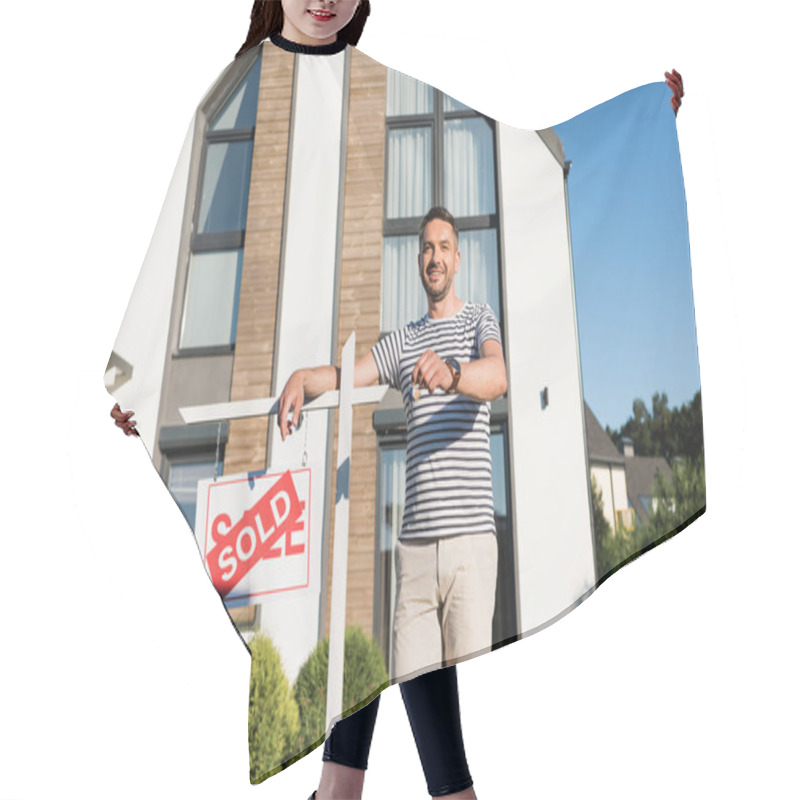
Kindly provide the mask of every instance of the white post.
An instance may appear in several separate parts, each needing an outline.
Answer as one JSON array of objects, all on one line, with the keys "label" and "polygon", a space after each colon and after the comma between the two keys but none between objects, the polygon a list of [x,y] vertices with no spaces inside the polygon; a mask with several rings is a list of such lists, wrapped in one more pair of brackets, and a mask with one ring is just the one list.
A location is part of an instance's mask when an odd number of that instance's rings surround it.
[{"label": "white post", "polygon": [[343,349],[342,356],[340,385],[336,496],[331,589],[328,680],[327,693],[326,723],[341,715],[343,700],[344,649],[346,605],[347,568],[349,537],[349,526],[350,462],[352,435],[352,402],[355,355],[355,334],[351,333]]},{"label": "white post", "polygon": [[[346,611],[346,594],[349,529],[350,460],[352,436],[352,406],[380,402],[387,390],[387,385],[354,389],[355,335],[353,331],[345,344],[342,353],[340,390],[327,392],[304,405],[303,411],[325,410],[339,407],[338,449],[330,617],[329,658],[326,715],[326,726],[333,719],[341,715],[343,698],[344,642]],[[278,398],[262,398],[250,400],[179,408],[180,415],[186,423],[194,423],[275,415],[278,411]]]}]

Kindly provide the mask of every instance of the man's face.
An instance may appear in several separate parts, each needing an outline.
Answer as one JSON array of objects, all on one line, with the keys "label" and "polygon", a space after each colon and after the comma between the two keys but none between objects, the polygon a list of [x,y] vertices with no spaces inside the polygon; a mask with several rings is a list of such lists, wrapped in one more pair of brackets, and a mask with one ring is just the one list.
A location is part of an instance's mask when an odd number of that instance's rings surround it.
[{"label": "man's face", "polygon": [[448,296],[452,289],[453,280],[459,269],[460,253],[456,246],[455,233],[450,223],[439,219],[433,219],[426,225],[422,235],[421,251],[418,257],[419,270],[424,289],[430,300],[437,302]]}]

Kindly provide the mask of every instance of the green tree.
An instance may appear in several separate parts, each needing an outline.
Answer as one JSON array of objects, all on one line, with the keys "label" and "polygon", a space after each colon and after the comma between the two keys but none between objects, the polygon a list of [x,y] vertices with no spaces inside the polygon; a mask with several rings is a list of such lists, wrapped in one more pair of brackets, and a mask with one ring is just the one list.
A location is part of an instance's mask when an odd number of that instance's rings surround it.
[{"label": "green tree", "polygon": [[604,513],[604,505],[602,491],[598,486],[594,475],[591,475],[592,511],[594,533],[596,538],[604,538],[611,535],[612,532],[611,527]]},{"label": "green tree", "polygon": [[598,576],[602,579],[624,562],[637,555],[653,543],[672,533],[705,506],[705,477],[701,395],[699,390],[690,402],[670,410],[666,393],[653,393],[650,411],[641,398],[634,399],[632,415],[618,432],[606,427],[607,432],[620,450],[623,436],[632,438],[636,456],[662,456],[667,460],[672,474],[671,481],[658,471],[651,491],[652,505],[648,519],[637,519],[635,530],[613,532],[602,514],[602,494],[592,479],[592,503]]},{"label": "green tree", "polygon": [[591,476],[592,508],[598,578],[602,579],[644,546],[644,532],[638,530],[614,532],[603,512],[604,507],[601,489],[597,485],[594,476]]},{"label": "green tree", "polygon": [[249,710],[249,740],[251,781],[263,780],[271,770],[299,751],[299,713],[290,689],[289,681],[284,672],[279,652],[270,639],[263,635],[256,635],[249,644],[252,657]]},{"label": "green tree", "polygon": [[652,511],[646,520],[638,520],[634,530],[613,532],[603,514],[602,494],[592,477],[592,502],[598,579],[602,580],[622,564],[641,553],[651,545],[674,532],[706,505],[704,463],[702,459],[675,459],[672,468],[672,481],[657,471],[652,491]]},{"label": "green tree", "polygon": [[618,449],[621,450],[622,438],[629,437],[633,442],[635,454],[641,456],[663,456],[671,466],[675,458],[685,458],[696,459],[703,456],[703,435],[701,394],[699,390],[689,403],[673,409],[669,409],[667,394],[655,392],[651,399],[651,411],[642,399],[637,398],[633,401],[631,417],[616,431],[607,426],[606,431]]},{"label": "green tree", "polygon": [[[348,626],[345,633],[343,711],[351,713],[365,706],[379,691],[387,686],[389,682],[382,651],[376,642],[366,636],[359,626]],[[312,746],[324,737],[326,730],[325,721],[328,669],[328,638],[319,643],[301,668],[293,690],[300,716],[300,741],[303,749]]]},{"label": "green tree", "polygon": [[653,500],[653,508],[646,525],[646,539],[651,542],[673,532],[706,505],[704,459],[679,459],[674,461],[672,467],[672,481],[668,482],[661,474],[657,472],[652,494]]},{"label": "green tree", "polygon": [[[690,403],[683,405],[673,412],[674,417],[673,426],[677,442],[675,449],[675,454],[694,461],[702,460],[704,456],[704,448],[702,414],[702,404],[701,395],[698,391]],[[674,460],[670,458],[670,463]]]},{"label": "green tree", "polygon": [[655,451],[652,434],[652,416],[643,400],[636,398],[633,402],[632,415],[619,431],[615,431],[607,427],[606,429],[618,450],[621,450],[622,438],[627,436],[633,440],[636,455],[653,455]]}]

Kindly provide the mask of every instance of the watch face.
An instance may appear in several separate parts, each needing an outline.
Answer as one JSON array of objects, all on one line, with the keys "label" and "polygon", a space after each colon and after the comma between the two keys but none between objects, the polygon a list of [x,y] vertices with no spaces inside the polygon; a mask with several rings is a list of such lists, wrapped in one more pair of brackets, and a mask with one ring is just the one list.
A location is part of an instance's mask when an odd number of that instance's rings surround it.
[{"label": "watch face", "polygon": [[446,358],[446,362],[455,372],[455,373],[460,375],[461,370],[460,369],[460,365],[458,361],[451,357]]}]

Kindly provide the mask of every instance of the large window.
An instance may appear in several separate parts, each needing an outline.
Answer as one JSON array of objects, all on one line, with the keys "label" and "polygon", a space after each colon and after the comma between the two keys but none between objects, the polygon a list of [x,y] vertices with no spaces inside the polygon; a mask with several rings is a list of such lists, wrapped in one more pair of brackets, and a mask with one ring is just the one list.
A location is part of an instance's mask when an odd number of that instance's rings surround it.
[{"label": "large window", "polygon": [[228,422],[216,423],[207,423],[161,426],[159,433],[159,448],[163,456],[160,472],[167,487],[190,527],[194,530],[197,511],[197,488],[199,481],[222,475],[229,428]]},{"label": "large window", "polygon": [[260,73],[259,57],[238,84],[220,102],[207,120],[195,208],[190,256],[180,333],[180,350],[185,351],[207,352],[208,348],[230,349],[235,341],[243,247],[245,233]]},{"label": "large window", "polygon": [[[379,451],[380,477],[377,508],[378,519],[375,585],[381,587],[376,600],[375,638],[381,643],[391,672],[391,628],[394,615],[396,580],[394,560],[394,547],[401,531],[405,494],[405,471],[406,453],[404,436],[398,432],[393,435],[384,436]],[[498,573],[493,630],[493,641],[500,643],[514,636],[516,631],[515,572],[512,545],[511,521],[509,517],[509,491],[507,479],[508,458],[506,437],[503,425],[492,426],[490,445],[492,464],[492,487],[498,546]]]},{"label": "large window", "polygon": [[495,164],[495,134],[493,122],[443,93],[400,73],[389,70],[387,90],[387,127],[381,325],[382,332],[388,332],[424,315],[427,305],[417,270],[418,230],[421,219],[433,205],[443,205],[454,215],[460,230],[461,263],[455,291],[462,300],[489,303],[501,320],[498,249],[497,186]]},{"label": "large window", "polygon": [[[388,70],[386,115],[387,119],[381,305],[381,331],[387,333],[423,316],[428,306],[417,268],[419,223],[432,206],[443,205],[455,216],[460,232],[461,264],[455,284],[459,299],[491,305],[502,327],[495,130],[493,122],[443,93],[402,74]],[[400,396],[389,402],[373,416],[379,444],[376,537],[376,576],[375,637],[380,641],[389,660],[391,656],[391,630],[395,598],[394,546],[401,530],[405,488],[406,432]],[[509,497],[506,404],[501,399],[492,405],[492,477],[498,544],[498,583],[492,638],[498,643],[516,635],[515,567]]]},{"label": "large window", "polygon": [[[190,446],[184,449],[171,450],[167,466],[167,487],[193,531],[196,525],[197,505],[197,488],[200,481],[221,475],[224,458],[224,445],[221,441],[219,448],[212,449],[207,442],[200,447]],[[257,630],[259,617],[258,606],[250,603],[248,598],[236,600],[225,600],[225,605],[232,620],[239,633]],[[223,440],[227,440],[227,427]]]},{"label": "large window", "polygon": [[[202,480],[215,477],[215,463],[214,454],[212,454],[190,457],[185,460],[177,459],[175,463],[170,463],[167,485],[169,490],[191,528],[194,530],[196,522],[197,502],[197,491],[198,483]],[[216,467],[220,473],[222,468]]]},{"label": "large window", "polygon": [[378,451],[380,483],[378,488],[375,575],[375,585],[378,589],[375,594],[375,613],[373,637],[381,644],[391,675],[391,628],[394,615],[396,578],[394,558],[394,546],[400,534],[405,499],[405,468],[406,454],[404,441],[399,437],[393,442],[385,441]]}]

